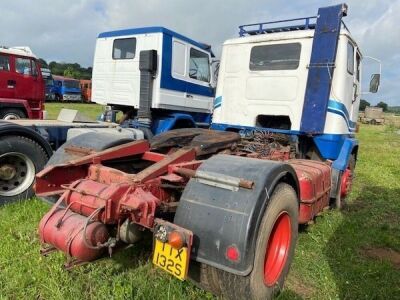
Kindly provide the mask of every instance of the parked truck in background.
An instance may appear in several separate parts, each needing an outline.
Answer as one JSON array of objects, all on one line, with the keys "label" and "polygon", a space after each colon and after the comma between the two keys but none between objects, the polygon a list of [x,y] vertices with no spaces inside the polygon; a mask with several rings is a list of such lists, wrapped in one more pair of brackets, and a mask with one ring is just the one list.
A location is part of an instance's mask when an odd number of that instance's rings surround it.
[{"label": "parked truck in background", "polygon": [[54,87],[55,100],[58,101],[74,101],[78,102],[82,101],[82,98],[80,84],[79,80],[72,78],[65,77],[56,75],[53,75]]},{"label": "parked truck in background", "polygon": [[[44,120],[40,122],[26,122],[0,123],[0,204],[26,198],[32,195],[33,174],[41,170],[53,151],[74,137],[87,133],[89,137],[84,138],[93,149],[98,151],[124,142],[146,138],[151,138],[153,134],[176,128],[192,128],[198,126],[209,126],[214,90],[211,86],[211,61],[212,53],[209,46],[196,42],[189,38],[161,27],[140,28],[101,33],[98,39],[94,64],[94,86],[95,102],[111,105],[114,110],[107,111],[103,120],[115,121],[115,112],[119,110],[125,113],[120,125],[110,122],[93,122],[89,123],[81,118],[66,120]],[[79,81],[68,79],[54,75],[54,80],[57,86],[77,86]],[[100,132],[106,134],[94,145]],[[2,172],[6,173],[3,177],[9,179],[2,182]],[[21,172],[30,176],[20,177]],[[11,169],[13,176],[7,175]],[[10,131],[14,132],[13,136],[8,135]],[[61,98],[60,91],[57,98]],[[114,118],[108,119],[111,114]]]},{"label": "parked truck in background", "polygon": [[122,111],[124,115],[120,122],[122,127],[134,127],[143,130],[148,138],[155,134],[178,128],[202,127],[210,125],[214,89],[211,84],[213,80],[211,69],[213,54],[210,46],[196,41],[166,28],[160,27],[147,27],[114,31],[101,33],[97,38],[93,69],[92,80],[93,86],[92,101],[110,107],[112,111]]},{"label": "parked truck in background", "polygon": [[29,47],[0,47],[0,119],[10,120],[23,118],[36,119],[42,119],[44,111],[45,91],[45,84],[42,75],[39,62],[37,58],[32,52]]},{"label": "parked truck in background", "polygon": [[92,88],[92,82],[91,80],[87,80],[81,79],[80,82],[80,86],[82,94],[82,97],[83,101],[87,102],[91,102]]},{"label": "parked truck in background", "polygon": [[361,117],[361,122],[365,124],[380,125],[384,124],[385,120],[383,110],[381,107],[371,107],[369,106],[365,108],[365,112],[364,113]]},{"label": "parked truck in background", "polygon": [[[181,280],[190,278],[200,286],[227,299],[271,299],[281,290],[293,259],[299,224],[306,224],[331,204],[339,207],[350,191],[358,150],[355,128],[360,101],[362,52],[342,20],[347,14],[347,4],[320,8],[316,17],[252,24],[240,26],[240,37],[226,41],[223,48],[211,126],[212,130],[197,128],[176,129],[161,133],[150,140],[127,142],[114,135],[87,133],[70,140],[56,151],[46,168],[36,175],[36,192],[39,197],[54,198],[57,202],[41,220],[39,231],[44,256],[57,249],[68,256],[67,268],[111,254],[114,249],[139,243],[145,230],[153,233],[153,264]],[[99,37],[95,58],[102,66],[94,69],[94,98],[96,102],[116,105],[142,126],[160,132],[160,116],[171,118],[169,110],[178,108],[185,114],[193,117],[195,111],[202,114],[208,113],[212,91],[208,85],[207,56],[203,48],[185,44],[186,40],[160,29],[108,33]],[[377,92],[380,76],[372,76],[369,92]],[[106,76],[112,69],[123,70],[118,77]],[[139,72],[128,61],[138,57]],[[197,81],[204,82],[202,88],[190,85]],[[109,148],[111,137],[117,146]]]},{"label": "parked truck in background", "polygon": [[55,92],[54,86],[54,82],[53,77],[51,73],[51,70],[47,68],[41,68],[42,76],[45,82],[45,99],[48,101],[54,101],[55,99],[55,95],[54,90]]}]

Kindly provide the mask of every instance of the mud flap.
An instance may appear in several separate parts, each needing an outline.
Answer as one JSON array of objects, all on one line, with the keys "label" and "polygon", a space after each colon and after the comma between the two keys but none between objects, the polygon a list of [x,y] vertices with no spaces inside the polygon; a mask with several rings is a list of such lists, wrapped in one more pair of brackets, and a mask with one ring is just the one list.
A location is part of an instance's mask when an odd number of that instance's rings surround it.
[{"label": "mud flap", "polygon": [[[298,193],[298,182],[295,172],[291,166],[285,163],[226,155],[216,155],[205,161],[198,170],[207,173],[239,178],[254,181],[252,189],[242,188],[234,188],[214,182],[193,178],[188,183],[181,198],[175,217],[174,223],[193,232],[194,234],[191,252],[191,259],[207,264],[238,275],[246,275],[250,273],[253,266],[254,252],[259,224],[274,188],[279,181],[284,181],[291,184]],[[239,256],[236,261],[228,260],[227,255],[227,250],[234,247],[238,250]]]}]

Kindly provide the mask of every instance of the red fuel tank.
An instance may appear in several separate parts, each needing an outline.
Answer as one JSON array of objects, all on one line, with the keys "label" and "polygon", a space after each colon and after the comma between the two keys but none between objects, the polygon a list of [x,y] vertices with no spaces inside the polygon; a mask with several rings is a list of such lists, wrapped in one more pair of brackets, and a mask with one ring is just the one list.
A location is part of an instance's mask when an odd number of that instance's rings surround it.
[{"label": "red fuel tank", "polygon": [[299,223],[304,224],[310,221],[320,212],[329,205],[331,185],[331,167],[323,162],[308,160],[295,159],[289,161],[289,162],[295,170],[299,181],[300,191],[300,200]]},{"label": "red fuel tank", "polygon": [[108,231],[105,225],[96,221],[89,223],[86,228],[86,244],[84,240],[84,227],[88,218],[68,210],[63,209],[59,209],[53,212],[52,210],[43,217],[39,225],[39,232],[42,242],[53,246],[70,256],[76,258],[81,261],[91,261],[96,259],[102,255],[105,248],[95,249],[86,245],[95,246],[105,243],[109,237]]}]

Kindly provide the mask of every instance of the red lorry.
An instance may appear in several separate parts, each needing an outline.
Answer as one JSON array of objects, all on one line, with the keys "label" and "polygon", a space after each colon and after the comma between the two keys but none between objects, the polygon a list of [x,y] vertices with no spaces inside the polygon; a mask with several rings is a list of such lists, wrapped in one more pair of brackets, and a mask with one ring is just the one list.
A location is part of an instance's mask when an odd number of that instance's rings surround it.
[{"label": "red lorry", "polygon": [[16,47],[10,48],[4,47],[0,47],[0,119],[10,120],[23,118],[36,119],[43,119],[44,109],[45,89],[45,85],[40,68],[40,65],[37,58],[28,47]]}]

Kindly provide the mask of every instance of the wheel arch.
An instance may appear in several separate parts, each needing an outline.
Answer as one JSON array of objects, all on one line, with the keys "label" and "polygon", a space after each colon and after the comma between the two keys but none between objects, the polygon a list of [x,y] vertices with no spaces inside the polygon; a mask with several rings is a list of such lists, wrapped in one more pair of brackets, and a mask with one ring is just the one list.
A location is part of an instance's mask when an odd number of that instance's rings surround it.
[{"label": "wheel arch", "polygon": [[32,116],[32,111],[28,104],[26,100],[14,99],[12,101],[8,102],[0,102],[0,110],[7,109],[17,109],[21,111],[29,118],[33,117]]},{"label": "wheel arch", "polygon": [[[292,167],[286,163],[240,157],[228,155],[216,155],[204,162],[199,169],[205,172],[217,173],[223,176],[233,176],[254,181],[254,186],[252,190],[241,189],[234,191],[202,183],[195,179],[191,179],[185,189],[180,201],[174,221],[178,225],[193,231],[194,235],[194,240],[192,252],[192,258],[197,261],[237,275],[246,276],[252,271],[258,229],[270,198],[279,183],[284,182],[292,186],[298,195],[299,191],[297,177]],[[240,254],[239,262],[231,262],[226,255],[229,246],[236,247]]]}]

